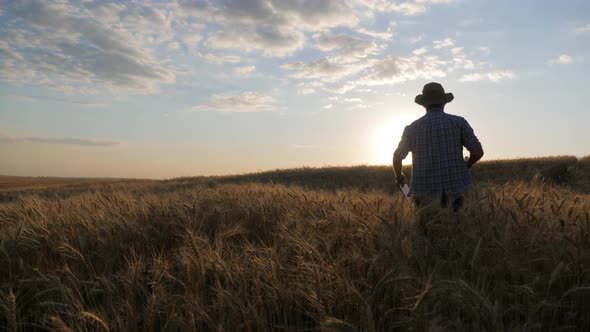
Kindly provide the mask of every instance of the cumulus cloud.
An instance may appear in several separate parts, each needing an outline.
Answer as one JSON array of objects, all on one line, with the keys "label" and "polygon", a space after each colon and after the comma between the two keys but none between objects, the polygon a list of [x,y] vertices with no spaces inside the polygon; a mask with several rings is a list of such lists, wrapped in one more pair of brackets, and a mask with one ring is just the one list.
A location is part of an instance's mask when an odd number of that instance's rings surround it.
[{"label": "cumulus cloud", "polygon": [[326,52],[334,51],[339,56],[339,60],[346,62],[349,60],[353,60],[357,58],[364,58],[377,52],[378,48],[377,44],[373,41],[368,40],[364,40],[360,38],[348,35],[338,34],[340,35],[330,35],[322,34],[317,36],[316,37],[317,41],[314,47],[320,50]]},{"label": "cumulus cloud", "polygon": [[358,85],[375,86],[373,85],[391,85],[411,80],[422,79],[426,80],[431,79],[445,77],[446,73],[445,68],[446,62],[435,56],[420,57],[414,56],[405,57],[401,56],[388,56],[378,61],[366,71],[369,72],[356,83]]},{"label": "cumulus cloud", "polygon": [[418,1],[392,2],[388,0],[356,0],[356,3],[369,8],[373,11],[386,12],[394,12],[403,15],[407,16],[411,16],[421,14],[426,11],[426,6],[424,2]]},{"label": "cumulus cloud", "polygon": [[554,62],[558,64],[572,64],[574,61],[572,57],[570,55],[566,54],[561,54]]},{"label": "cumulus cloud", "polygon": [[234,50],[239,50],[249,52],[258,51],[267,56],[277,56],[281,57],[289,55],[300,49],[302,49],[305,43],[305,36],[301,31],[295,30],[283,29],[281,26],[269,24],[233,27],[229,27],[223,30],[215,32],[209,36],[206,42],[206,46],[211,49]]},{"label": "cumulus cloud", "polygon": [[386,0],[351,0],[347,1],[333,0],[223,0],[218,5],[201,3],[196,10],[200,13],[207,12],[211,15],[208,19],[218,23],[221,27],[208,36],[206,43],[207,47],[226,50],[231,49],[249,52],[259,52],[266,56],[273,56],[284,57],[293,54],[305,46],[305,33],[327,30],[337,27],[347,27],[352,28],[359,33],[384,40],[392,40],[392,33],[390,28],[384,32],[373,31],[358,25],[364,17],[375,12],[393,12],[405,15],[417,15],[426,11],[429,5],[449,2],[438,0],[417,0],[401,2],[393,2]]},{"label": "cumulus cloud", "polygon": [[291,77],[299,79],[312,80],[317,80],[323,83],[331,83],[339,81],[346,77],[353,75],[361,71],[371,64],[375,60],[359,61],[352,63],[341,63],[336,60],[329,58],[323,58],[319,60],[311,62],[294,62],[285,64],[281,67],[290,71]]},{"label": "cumulus cloud", "polygon": [[497,82],[508,79],[511,79],[515,77],[515,75],[512,71],[508,70],[500,70],[498,71],[487,72],[481,73],[472,73],[463,75],[460,81],[465,82],[473,82],[485,80],[492,82]]},{"label": "cumulus cloud", "polygon": [[467,56],[464,52],[464,47],[456,47],[451,49],[452,57],[453,55],[454,68],[460,68],[464,69],[471,70],[475,68],[475,64],[472,60],[467,58]]},{"label": "cumulus cloud", "polygon": [[0,143],[41,143],[48,144],[71,145],[75,145],[93,147],[110,147],[120,145],[120,142],[111,140],[98,139],[88,138],[53,138],[47,137],[25,136],[12,136],[8,135],[0,134]]},{"label": "cumulus cloud", "polygon": [[[283,65],[284,69],[288,70],[291,77],[299,80],[298,87],[309,89],[313,92],[319,88],[332,93],[341,94],[353,91],[363,91],[378,86],[389,86],[415,80],[433,80],[447,77],[451,74],[461,81],[478,81],[485,80],[496,82],[516,77],[511,70],[490,70],[491,65],[484,62],[477,62],[468,56],[465,47],[456,45],[454,40],[448,38],[433,42],[433,48],[422,47],[414,50],[409,55],[392,55],[381,58],[361,52],[355,53],[356,48],[349,47],[345,53],[361,55],[357,58],[348,57],[348,62],[343,60],[334,54],[311,62],[290,62]],[[316,47],[324,51],[336,53],[337,45],[348,45],[355,44],[348,38],[322,39],[316,34],[316,40],[325,42],[325,44],[316,43]]]},{"label": "cumulus cloud", "polygon": [[239,76],[248,76],[252,74],[256,69],[256,67],[252,65],[248,65],[250,66],[244,66],[238,67],[234,69],[234,74],[238,75]]},{"label": "cumulus cloud", "polygon": [[272,111],[276,109],[276,100],[271,96],[257,92],[249,91],[238,94],[215,94],[210,97],[210,102],[194,106],[190,111],[208,111],[231,112],[236,113],[259,112]]},{"label": "cumulus cloud", "polygon": [[390,26],[386,31],[382,32],[372,30],[362,27],[358,27],[354,30],[358,33],[369,36],[375,38],[384,40],[389,41],[393,39],[393,32]]},{"label": "cumulus cloud", "polygon": [[305,44],[305,31],[315,31],[340,26],[355,26],[359,21],[356,12],[347,2],[338,0],[326,0],[322,1],[310,0],[225,0],[214,11],[214,20],[222,25],[221,29],[213,32],[207,39],[206,43],[207,47],[215,49],[232,49],[250,52],[259,52],[266,56],[273,56],[284,57],[302,49]]},{"label": "cumulus cloud", "polygon": [[206,54],[200,54],[201,57],[206,61],[210,63],[217,64],[224,64],[229,63],[233,64],[241,62],[241,57],[236,55],[223,55],[208,53],[204,53]]},{"label": "cumulus cloud", "polygon": [[418,56],[426,53],[427,51],[428,50],[424,47],[420,48],[419,48],[412,51],[412,55],[413,54]]},{"label": "cumulus cloud", "polygon": [[[147,34],[134,33],[148,26],[167,26],[167,21],[156,11],[148,8],[144,10],[134,5],[111,5],[106,8],[86,8],[82,6],[75,6],[67,2],[59,2],[36,0],[6,2],[1,16],[10,21],[3,28],[0,56],[0,79],[19,84],[30,84],[65,90],[79,86],[86,87],[97,84],[110,89],[126,88],[142,92],[153,92],[158,90],[161,85],[175,82],[175,73],[160,65],[143,39]],[[105,17],[118,17],[120,27],[101,20],[100,10],[107,12]]]},{"label": "cumulus cloud", "polygon": [[[288,22],[290,21],[307,29],[321,29],[339,26],[355,26],[359,21],[358,15],[354,10],[346,1],[336,0],[325,0],[321,1],[313,0],[269,0],[275,12],[280,12]],[[235,0],[241,2],[242,0]]]},{"label": "cumulus cloud", "polygon": [[454,40],[453,40],[450,38],[446,38],[442,40],[437,40],[433,41],[433,48],[438,49],[450,47],[454,46],[455,44]]}]

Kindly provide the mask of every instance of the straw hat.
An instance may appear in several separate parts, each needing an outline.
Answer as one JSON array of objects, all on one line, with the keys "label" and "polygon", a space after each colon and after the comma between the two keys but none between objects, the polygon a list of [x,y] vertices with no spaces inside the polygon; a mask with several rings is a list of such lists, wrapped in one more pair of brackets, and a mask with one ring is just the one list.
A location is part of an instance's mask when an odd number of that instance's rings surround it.
[{"label": "straw hat", "polygon": [[452,101],[454,97],[452,93],[445,93],[444,89],[440,83],[432,82],[427,84],[423,86],[422,94],[417,95],[415,99],[416,103],[425,107],[432,105],[443,105]]}]

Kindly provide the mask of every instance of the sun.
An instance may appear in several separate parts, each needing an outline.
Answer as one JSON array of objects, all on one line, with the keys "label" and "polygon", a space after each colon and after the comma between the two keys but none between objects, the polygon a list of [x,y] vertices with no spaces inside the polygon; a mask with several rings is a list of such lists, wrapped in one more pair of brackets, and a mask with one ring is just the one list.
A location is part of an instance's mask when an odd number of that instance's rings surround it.
[{"label": "sun", "polygon": [[[370,134],[371,138],[369,141],[370,146],[369,149],[371,151],[369,159],[371,164],[380,165],[391,165],[393,153],[397,147],[404,129],[412,120],[405,116],[396,116],[381,122],[375,127]],[[404,164],[411,163],[410,157],[405,159]]]}]

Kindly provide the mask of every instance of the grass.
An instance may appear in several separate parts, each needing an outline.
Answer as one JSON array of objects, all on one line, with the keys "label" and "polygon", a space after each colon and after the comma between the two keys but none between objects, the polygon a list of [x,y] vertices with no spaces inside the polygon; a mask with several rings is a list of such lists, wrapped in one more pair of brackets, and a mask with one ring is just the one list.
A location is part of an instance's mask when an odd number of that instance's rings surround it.
[{"label": "grass", "polygon": [[589,165],[586,159],[563,158],[486,162],[473,167],[478,186],[468,194],[466,207],[458,214],[445,210],[420,211],[420,223],[412,206],[391,190],[390,170],[384,167],[368,167],[288,170],[231,177],[189,178],[161,181],[115,181],[54,184],[50,186],[2,189],[0,208],[0,328],[7,330],[102,330],[127,331],[174,330],[329,330],[334,331],[437,330],[586,330],[590,328],[590,197],[587,186]]}]

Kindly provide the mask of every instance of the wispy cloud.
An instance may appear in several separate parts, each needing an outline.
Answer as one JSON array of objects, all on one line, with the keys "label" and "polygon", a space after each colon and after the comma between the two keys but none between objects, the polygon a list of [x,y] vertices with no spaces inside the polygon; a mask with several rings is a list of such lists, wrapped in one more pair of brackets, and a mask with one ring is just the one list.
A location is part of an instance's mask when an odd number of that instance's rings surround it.
[{"label": "wispy cloud", "polygon": [[345,63],[353,61],[359,58],[364,58],[377,52],[378,48],[377,43],[371,40],[366,40],[353,36],[341,34],[336,35],[320,34],[315,36],[317,41],[314,47],[324,52],[335,52],[334,60]]},{"label": "wispy cloud", "polygon": [[451,47],[455,45],[455,41],[452,39],[450,38],[446,38],[442,40],[437,40],[433,41],[433,48],[438,49],[449,47]]},{"label": "wispy cloud", "polygon": [[67,103],[76,105],[80,106],[93,107],[103,107],[109,105],[106,103],[92,101],[74,100],[62,98],[58,98],[46,96],[22,95],[16,95],[10,94],[12,95],[7,95],[9,98],[17,100],[29,102],[33,102],[41,100],[53,101]]},{"label": "wispy cloud", "polygon": [[578,33],[590,33],[590,23],[588,24],[582,25],[576,28],[575,31]]},{"label": "wispy cloud", "polygon": [[117,141],[111,140],[88,138],[54,138],[48,137],[26,136],[12,136],[8,135],[0,134],[0,143],[40,143],[47,144],[70,145],[75,145],[93,147],[108,147],[117,146],[121,144],[121,143]]},{"label": "wispy cloud", "polygon": [[29,96],[21,95],[16,95],[10,94],[12,95],[7,95],[8,98],[15,100],[27,102],[35,102],[36,100],[36,99]]},{"label": "wispy cloud", "polygon": [[472,73],[463,75],[460,81],[465,82],[473,82],[485,80],[492,82],[497,82],[508,79],[512,79],[516,76],[512,71],[508,70],[501,70],[497,71],[480,73]]},{"label": "wispy cloud", "polygon": [[204,54],[199,54],[204,60],[210,63],[217,64],[224,64],[228,63],[235,64],[241,62],[241,57],[237,55],[222,55],[210,53],[206,53]]},{"label": "wispy cloud", "polygon": [[256,69],[257,68],[253,65],[248,65],[250,66],[241,66],[234,69],[234,74],[239,76],[243,76],[246,77],[251,75]]},{"label": "wispy cloud", "polygon": [[403,1],[375,0],[356,0],[356,4],[361,4],[368,7],[373,11],[386,12],[394,12],[406,16],[410,16],[419,15],[427,11],[429,5],[446,4],[453,2],[455,0],[413,0]]},{"label": "wispy cloud", "polygon": [[417,43],[423,40],[425,36],[423,35],[425,34],[422,34],[417,36],[411,37],[410,36],[409,41],[412,45],[413,44]]},{"label": "wispy cloud", "polygon": [[238,94],[216,94],[211,96],[209,102],[192,107],[189,111],[213,111],[238,113],[261,112],[272,111],[276,109],[276,100],[271,96],[257,92],[249,91]]},{"label": "wispy cloud", "polygon": [[492,52],[491,51],[490,48],[486,46],[482,46],[477,49],[483,54],[488,55]]},{"label": "wispy cloud", "polygon": [[566,54],[562,54],[558,56],[557,59],[551,61],[554,63],[561,64],[571,64],[575,61],[574,60],[571,55]]},{"label": "wispy cloud", "polygon": [[294,149],[299,149],[299,150],[303,149],[310,150],[320,149],[323,147],[316,145],[298,144],[291,144],[291,147]]}]

